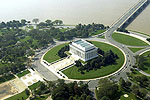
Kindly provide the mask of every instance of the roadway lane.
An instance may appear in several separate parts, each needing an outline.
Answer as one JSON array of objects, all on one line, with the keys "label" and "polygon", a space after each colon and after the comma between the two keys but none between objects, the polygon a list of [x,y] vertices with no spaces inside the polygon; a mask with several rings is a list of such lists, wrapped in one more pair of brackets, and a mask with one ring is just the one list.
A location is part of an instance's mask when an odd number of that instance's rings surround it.
[{"label": "roadway lane", "polygon": [[[44,49],[39,52],[36,52],[35,55],[34,62],[32,64],[34,65],[32,66],[38,73],[39,71],[40,75],[42,75],[43,78],[50,81],[54,81],[58,79],[59,78],[55,75],[44,66],[40,63],[41,58],[45,52],[46,52],[54,46],[55,45],[52,45],[48,47],[49,48]],[[57,45],[59,44],[54,44]]]}]

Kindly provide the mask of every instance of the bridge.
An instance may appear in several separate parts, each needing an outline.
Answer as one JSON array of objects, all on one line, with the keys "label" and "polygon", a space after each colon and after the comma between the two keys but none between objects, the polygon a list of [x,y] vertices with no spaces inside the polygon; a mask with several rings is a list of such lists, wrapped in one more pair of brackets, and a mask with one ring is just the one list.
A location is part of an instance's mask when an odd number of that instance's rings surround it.
[{"label": "bridge", "polygon": [[136,4],[132,6],[134,7],[132,7],[120,17],[117,21],[112,24],[108,30],[107,29],[105,33],[104,31],[104,33],[93,36],[94,37],[100,36],[108,32],[108,31],[112,33],[119,28],[126,28],[139,14],[149,5],[150,1],[150,0],[141,0]]},{"label": "bridge", "polygon": [[137,4],[132,7],[125,13],[114,23],[110,26],[110,28],[114,28],[115,30],[120,27],[122,28],[126,28],[126,27],[131,21],[132,23],[132,19],[133,20],[147,7],[148,4],[149,6],[150,0],[142,0],[137,3]]}]

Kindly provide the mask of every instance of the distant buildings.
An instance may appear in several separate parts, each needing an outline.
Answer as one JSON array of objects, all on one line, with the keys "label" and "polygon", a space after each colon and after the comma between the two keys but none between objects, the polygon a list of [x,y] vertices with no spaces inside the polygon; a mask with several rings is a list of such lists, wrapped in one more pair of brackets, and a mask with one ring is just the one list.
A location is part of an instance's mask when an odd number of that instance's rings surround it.
[{"label": "distant buildings", "polygon": [[80,40],[75,41],[70,44],[69,43],[70,51],[69,51],[73,56],[78,57],[80,57],[78,58],[84,61],[87,61],[94,58],[98,56],[97,53],[97,47],[96,47],[92,44],[82,39]]}]

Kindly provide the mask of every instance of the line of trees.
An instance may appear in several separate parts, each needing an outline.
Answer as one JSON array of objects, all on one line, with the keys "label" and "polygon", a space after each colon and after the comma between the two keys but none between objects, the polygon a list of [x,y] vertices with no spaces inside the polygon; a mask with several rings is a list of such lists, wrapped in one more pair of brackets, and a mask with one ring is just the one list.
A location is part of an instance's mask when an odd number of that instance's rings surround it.
[{"label": "line of trees", "polygon": [[63,21],[61,20],[57,20],[53,21],[48,19],[44,22],[40,22],[37,26],[39,27],[37,28],[43,29],[41,28],[46,28],[54,26],[63,25]]},{"label": "line of trees", "polygon": [[131,81],[134,81],[134,83],[130,89],[127,89],[136,95],[137,96],[141,98],[143,99],[141,100],[150,100],[150,96],[148,95],[149,93],[150,88],[149,83],[150,85],[150,81],[149,77],[145,76],[141,74],[138,74],[137,76],[137,70],[135,69],[131,69],[131,73],[127,73],[127,75]]},{"label": "line of trees", "polygon": [[99,30],[104,30],[108,27],[106,27],[102,24],[98,24],[93,23],[91,24],[85,25],[79,24],[78,26],[77,24],[75,28],[67,30],[68,31],[62,32],[61,33],[60,29],[56,28],[53,27],[46,31],[50,32],[50,33],[52,36],[54,38],[61,41],[70,40],[74,38],[74,37],[78,37],[85,38],[91,36],[91,34],[93,34]]},{"label": "line of trees", "polygon": [[11,21],[4,23],[6,22],[1,22],[0,24],[0,28],[16,28],[25,26],[28,22],[29,23],[31,22],[24,19],[21,19],[21,21],[15,20]]}]

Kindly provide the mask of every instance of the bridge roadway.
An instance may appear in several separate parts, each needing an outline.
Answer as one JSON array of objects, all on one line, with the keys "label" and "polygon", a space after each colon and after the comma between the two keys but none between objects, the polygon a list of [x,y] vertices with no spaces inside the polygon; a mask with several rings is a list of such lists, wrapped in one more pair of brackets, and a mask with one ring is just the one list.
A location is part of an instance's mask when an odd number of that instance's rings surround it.
[{"label": "bridge roadway", "polygon": [[132,17],[132,15],[136,13],[139,9],[140,8],[147,2],[150,1],[150,0],[140,0],[137,4],[132,7],[125,13],[114,23],[109,27],[115,27],[117,29],[118,28],[125,23],[126,23],[127,20],[131,17]]}]

